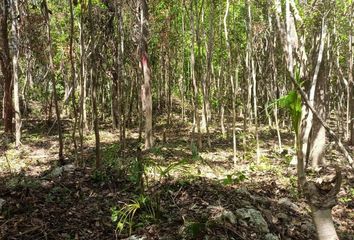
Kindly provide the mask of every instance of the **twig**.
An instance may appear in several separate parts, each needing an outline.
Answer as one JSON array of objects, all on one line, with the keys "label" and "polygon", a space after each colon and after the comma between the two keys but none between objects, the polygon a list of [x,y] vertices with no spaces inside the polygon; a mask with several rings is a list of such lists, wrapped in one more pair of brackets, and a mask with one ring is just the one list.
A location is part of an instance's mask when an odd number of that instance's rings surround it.
[{"label": "twig", "polygon": [[29,229],[23,232],[21,232],[15,236],[22,236],[35,231],[41,228],[43,226],[36,226],[34,227]]},{"label": "twig", "polygon": [[295,86],[297,90],[300,94],[303,100],[307,106],[311,110],[313,114],[319,121],[336,143],[341,151],[344,155],[349,163],[351,168],[354,168],[354,163],[353,159],[349,153],[349,151],[345,148],[340,139],[331,129],[324,121],[319,115],[309,101],[306,94],[299,84],[298,83],[290,73],[288,75]]},{"label": "twig", "polygon": [[47,134],[48,136],[50,134],[57,121],[57,119],[55,119],[54,123],[52,125]]}]

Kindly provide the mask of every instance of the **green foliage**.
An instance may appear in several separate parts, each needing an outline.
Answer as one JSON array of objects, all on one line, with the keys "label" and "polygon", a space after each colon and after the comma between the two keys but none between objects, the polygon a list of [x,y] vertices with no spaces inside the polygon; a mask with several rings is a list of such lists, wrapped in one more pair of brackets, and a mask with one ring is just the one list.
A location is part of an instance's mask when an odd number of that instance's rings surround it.
[{"label": "green foliage", "polygon": [[115,144],[111,144],[107,147],[102,150],[102,158],[105,164],[110,167],[116,167],[118,160],[117,162],[119,156],[118,155],[118,151],[119,153],[120,145],[117,143],[113,143]]},{"label": "green foliage", "polygon": [[353,201],[354,201],[354,187],[352,187],[346,195],[340,198],[339,197],[339,201],[345,204],[350,202]]},{"label": "green foliage", "polygon": [[298,198],[299,194],[298,195],[298,190],[297,177],[295,176],[290,176],[289,180],[290,184],[290,189],[289,187],[290,194],[294,199]]},{"label": "green foliage", "polygon": [[291,91],[286,95],[282,97],[278,100],[279,106],[288,110],[290,114],[292,121],[292,127],[296,134],[298,133],[299,125],[301,117],[301,96],[294,90],[292,91]]},{"label": "green foliage", "polygon": [[9,189],[14,190],[18,188],[31,189],[36,189],[40,187],[40,182],[37,180],[28,178],[24,176],[20,175],[13,177],[6,182],[6,187]]},{"label": "green foliage", "polygon": [[96,183],[100,183],[105,182],[109,180],[109,178],[106,172],[107,171],[101,170],[95,170],[91,176],[92,181]]},{"label": "green foliage", "polygon": [[163,155],[162,148],[164,146],[158,145],[154,146],[149,150],[156,156],[160,156]]},{"label": "green foliage", "polygon": [[138,186],[140,185],[143,180],[143,177],[145,173],[145,167],[143,163],[136,158],[131,162],[131,163],[128,168],[128,179],[133,183]]},{"label": "green foliage", "polygon": [[160,178],[169,177],[172,172],[177,171],[183,172],[187,171],[187,169],[186,164],[189,163],[185,159],[178,162],[169,164],[166,168],[162,168],[161,166],[157,166],[158,171],[159,169]]},{"label": "green foliage", "polygon": [[218,109],[220,104],[220,100],[216,97],[213,96],[210,101],[211,101],[211,105],[213,109]]},{"label": "green foliage", "polygon": [[120,233],[129,226],[129,234],[131,234],[134,224],[134,220],[137,216],[138,211],[142,211],[139,214],[145,219],[156,219],[156,212],[151,200],[148,196],[143,195],[139,195],[139,196],[131,200],[128,204],[126,202],[122,208],[118,209],[115,207],[111,208],[111,219],[113,222],[117,222],[116,229]]},{"label": "green foliage", "polygon": [[45,201],[48,203],[60,203],[64,201],[69,200],[69,197],[71,193],[71,191],[69,188],[65,187],[58,186],[54,186],[47,195],[46,194]]},{"label": "green foliage", "polygon": [[[286,109],[289,113],[292,121],[292,127],[296,134],[297,136],[298,132],[301,118],[301,113],[302,103],[300,94],[298,94],[296,90],[291,90],[285,95],[281,97],[272,104],[270,105],[278,104],[280,108]],[[301,84],[300,79],[299,72],[297,69],[295,72],[295,78],[298,83]]]},{"label": "green foliage", "polygon": [[192,142],[191,146],[192,160],[197,160],[201,159],[201,155],[200,157],[199,152],[197,147],[194,142],[193,144]]},{"label": "green foliage", "polygon": [[185,237],[185,238],[190,239],[197,239],[202,233],[206,231],[206,225],[205,223],[190,221],[192,222],[187,222],[185,223],[185,227],[184,231],[186,236]]},{"label": "green foliage", "polygon": [[245,172],[244,171],[240,171],[233,174],[230,174],[226,175],[226,178],[222,179],[222,184],[224,185],[228,185],[237,184],[244,181],[244,180],[248,179]]}]

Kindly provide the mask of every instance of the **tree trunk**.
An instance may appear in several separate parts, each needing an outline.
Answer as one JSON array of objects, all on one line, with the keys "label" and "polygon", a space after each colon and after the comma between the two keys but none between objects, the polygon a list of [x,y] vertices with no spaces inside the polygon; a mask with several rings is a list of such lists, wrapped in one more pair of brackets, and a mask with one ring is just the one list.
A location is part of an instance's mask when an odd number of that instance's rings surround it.
[{"label": "tree trunk", "polygon": [[73,43],[74,35],[74,13],[72,0],[69,0],[70,16],[70,51],[69,56],[70,54],[71,73],[71,77],[72,97],[71,95],[72,104],[74,115],[74,123],[72,133],[72,139],[74,146],[74,152],[76,164],[78,164],[78,150],[76,138],[76,132],[78,117],[76,99],[75,93],[76,91],[76,73],[74,55],[74,41]]},{"label": "tree trunk", "polygon": [[92,0],[89,0],[88,4],[89,18],[90,35],[91,39],[91,56],[90,60],[91,76],[92,81],[91,82],[91,91],[92,107],[93,125],[95,136],[95,152],[96,162],[95,160],[96,169],[100,169],[102,164],[101,162],[100,145],[99,121],[98,117],[97,96],[97,86],[98,88],[97,81],[97,71],[95,63],[97,52],[96,46],[94,44],[94,28],[92,16]]},{"label": "tree trunk", "polygon": [[339,239],[335,230],[332,218],[331,209],[312,209],[312,213],[314,221],[318,235],[319,240],[337,240]]},{"label": "tree trunk", "polygon": [[56,79],[52,53],[52,45],[51,32],[50,21],[49,12],[47,4],[47,0],[43,0],[43,4],[45,19],[47,34],[47,39],[49,47],[48,51],[50,79],[51,79],[53,89],[53,93],[55,108],[57,119],[58,130],[59,144],[59,162],[62,166],[64,163],[63,146],[63,142],[62,129],[60,113],[58,99],[56,87]]},{"label": "tree trunk", "polygon": [[120,122],[119,126],[120,130],[120,135],[121,147],[122,153],[123,153],[126,146],[126,132],[125,134],[126,128],[126,96],[129,96],[129,94],[126,94],[125,83],[125,79],[126,79],[125,75],[124,66],[124,36],[123,19],[123,15],[124,13],[118,5],[117,7],[117,12],[119,36],[119,42],[118,47],[119,47],[118,51],[119,56],[118,61],[118,71],[120,78],[118,84],[119,88],[119,92],[118,93],[120,97],[119,101],[120,107],[119,118]]},{"label": "tree trunk", "polygon": [[4,120],[4,132],[7,134],[12,134],[12,123],[13,113],[12,90],[12,67],[9,48],[8,29],[8,22],[9,14],[7,4],[7,0],[1,0],[0,5],[0,49],[2,49],[2,54],[0,54],[0,63],[3,76],[4,79],[3,84],[4,93],[3,100],[3,112],[2,116]]},{"label": "tree trunk", "polygon": [[85,106],[86,96],[86,75],[87,77],[85,65],[86,61],[85,46],[85,38],[83,26],[84,16],[84,12],[83,7],[81,1],[81,12],[79,21],[80,43],[79,47],[80,49],[80,70],[79,74],[80,82],[80,102],[79,121],[79,125],[80,147],[80,160],[82,165],[84,161],[83,157],[84,157],[83,153],[84,143],[84,137],[83,135],[84,129],[87,129],[86,112]]},{"label": "tree trunk", "polygon": [[21,118],[19,92],[19,84],[18,71],[19,65],[18,61],[19,55],[19,30],[18,19],[19,15],[18,2],[17,0],[11,0],[11,4],[12,26],[11,27],[13,43],[13,47],[12,64],[12,70],[13,88],[14,86],[13,93],[14,100],[15,120],[15,139],[16,139],[15,143],[16,147],[19,147],[21,143],[21,127],[22,123]]},{"label": "tree trunk", "polygon": [[[236,85],[233,79],[233,76],[228,72],[231,70],[227,70],[229,71],[226,71],[226,78],[230,79],[232,98],[231,96],[232,102],[232,126],[233,146],[233,157],[234,167],[236,168],[237,164],[236,149],[236,108]],[[227,20],[229,12],[230,2],[231,1],[227,0],[226,4],[226,8],[224,18],[224,28],[225,40],[228,56],[228,65],[231,69],[232,67],[231,49],[228,35]],[[238,81],[238,67],[236,67],[236,81]]]},{"label": "tree trunk", "polygon": [[142,109],[144,113],[145,121],[145,149],[150,149],[153,145],[152,119],[152,105],[151,82],[151,73],[148,55],[148,44],[147,40],[148,28],[148,6],[146,0],[141,0],[137,2],[138,15],[140,32],[139,46],[138,50],[140,57],[140,62],[143,74],[144,82],[141,87],[141,91]]},{"label": "tree trunk", "polygon": [[258,130],[258,121],[257,100],[257,89],[256,72],[253,53],[253,34],[252,11],[251,4],[249,0],[246,0],[247,14],[248,12],[247,19],[247,28],[248,34],[247,47],[247,51],[248,59],[247,57],[248,65],[248,71],[247,76],[249,84],[251,85],[253,97],[253,105],[254,121],[255,126],[256,148],[256,162],[259,163],[260,157],[259,141]]},{"label": "tree trunk", "polygon": [[[326,20],[322,18],[322,29],[319,48],[315,70],[313,78],[311,84],[309,95],[310,104],[317,110],[321,118],[325,120],[327,115],[326,106],[327,103],[325,97],[325,89],[328,73],[325,68],[325,65],[323,61],[323,56],[325,45],[327,33],[327,29]],[[313,114],[309,110],[308,123],[312,122],[312,124],[309,124],[308,136],[309,142],[307,143],[308,147],[306,150],[306,154],[310,154],[306,163],[311,163],[312,168],[318,168],[319,165],[323,163],[324,151],[325,151],[326,135],[325,129],[323,127],[319,122],[317,118],[313,118]]]},{"label": "tree trunk", "polygon": [[195,63],[195,56],[194,51],[195,43],[194,39],[196,31],[195,32],[194,19],[193,0],[190,4],[190,16],[191,38],[191,72],[193,88],[193,101],[192,99],[194,114],[193,120],[192,137],[192,141],[194,141],[195,129],[196,127],[197,129],[197,145],[200,150],[202,147],[202,142],[201,138],[200,125],[198,97],[199,93],[196,76]]},{"label": "tree trunk", "polygon": [[209,122],[210,118],[208,113],[209,103],[209,84],[211,76],[211,69],[213,58],[213,54],[214,48],[213,50],[214,40],[214,27],[213,29],[214,21],[214,17],[215,3],[213,0],[212,3],[210,17],[209,22],[210,20],[210,27],[207,46],[207,58],[206,60],[207,64],[206,77],[202,79],[204,80],[202,81],[203,87],[203,117],[205,124],[207,141],[208,143],[208,147],[211,147],[211,143],[209,129]]},{"label": "tree trunk", "polygon": [[354,5],[352,4],[351,3],[350,9],[351,11],[349,23],[350,30],[349,35],[349,59],[348,74],[347,95],[347,134],[349,142],[350,145],[354,146],[354,81],[353,76],[354,72],[353,65],[353,37],[354,39],[353,32],[353,25]]}]

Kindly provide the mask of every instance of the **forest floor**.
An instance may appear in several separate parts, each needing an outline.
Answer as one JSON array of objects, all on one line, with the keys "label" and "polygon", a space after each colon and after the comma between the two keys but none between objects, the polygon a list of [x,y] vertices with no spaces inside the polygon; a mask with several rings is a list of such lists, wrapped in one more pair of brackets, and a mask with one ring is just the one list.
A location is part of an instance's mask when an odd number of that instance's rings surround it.
[{"label": "forest floor", "polygon": [[[241,129],[237,134],[238,151],[236,167],[233,162],[232,145],[232,136],[223,138],[217,130],[211,128],[211,147],[206,146],[199,152],[190,142],[190,126],[178,120],[170,126],[157,125],[155,135],[159,139],[151,151],[142,153],[142,160],[137,156],[138,140],[137,129],[130,129],[127,134],[127,148],[121,152],[118,132],[106,130],[102,125],[101,138],[103,169],[95,172],[94,165],[94,134],[85,132],[83,163],[77,166],[73,152],[69,123],[65,123],[65,144],[66,166],[57,167],[57,151],[58,147],[55,128],[50,131],[45,122],[34,120],[25,120],[23,127],[22,147],[16,149],[3,138],[0,147],[0,239],[180,239],[316,239],[314,226],[311,220],[309,207],[297,193],[295,167],[290,164],[294,155],[293,136],[289,131],[282,131],[283,151],[279,150],[276,131],[265,126],[260,128],[260,160],[256,163],[256,145],[253,134],[242,136]],[[338,197],[338,204],[333,210],[334,221],[341,239],[354,239],[354,174],[347,168],[343,173],[343,185]],[[343,158],[333,149],[333,158]],[[142,178],[144,183],[144,190],[139,187]],[[247,144],[243,147],[243,137]]]}]

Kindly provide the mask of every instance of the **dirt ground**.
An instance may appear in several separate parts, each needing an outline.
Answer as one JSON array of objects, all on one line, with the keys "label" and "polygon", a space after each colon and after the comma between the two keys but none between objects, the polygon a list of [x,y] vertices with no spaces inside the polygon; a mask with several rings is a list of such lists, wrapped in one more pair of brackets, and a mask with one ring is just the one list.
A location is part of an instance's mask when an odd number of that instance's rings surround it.
[{"label": "dirt ground", "polygon": [[[144,182],[144,192],[139,186],[136,169],[138,140],[137,129],[129,129],[126,149],[122,150],[118,142],[119,136],[118,132],[105,130],[101,130],[103,170],[99,171],[94,170],[94,138],[91,132],[85,133],[84,152],[76,157],[84,161],[76,161],[68,121],[65,130],[65,144],[66,166],[57,167],[57,139],[54,128],[49,133],[49,128],[43,121],[27,120],[24,124],[22,147],[15,149],[3,136],[0,151],[0,239],[177,239],[316,239],[308,205],[297,193],[295,168],[289,165],[294,155],[293,146],[293,135],[287,131],[282,131],[283,151],[278,150],[276,131],[265,126],[260,129],[260,162],[255,164],[255,141],[253,135],[245,136],[239,131],[237,135],[237,161],[234,165],[232,150],[232,135],[224,139],[217,130],[212,129],[211,145],[199,152],[190,144],[190,126],[180,122],[168,127],[162,125],[156,127],[156,146],[148,153],[143,151],[142,160],[145,170],[142,178]],[[338,204],[333,210],[334,222],[341,239],[354,239],[354,173],[345,167],[343,171],[343,183],[338,198]],[[241,209],[254,209],[262,215],[268,227],[268,235],[247,219],[234,221],[233,214]],[[115,220],[122,220],[124,227],[120,232],[117,221],[112,222],[112,216],[118,210],[137,202],[141,203],[135,213],[128,216],[125,222],[119,215]],[[343,159],[334,147],[333,154],[328,158]],[[136,200],[143,195],[146,201]]]}]

